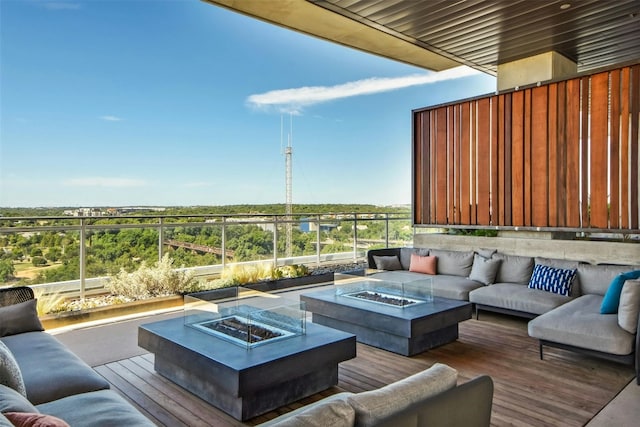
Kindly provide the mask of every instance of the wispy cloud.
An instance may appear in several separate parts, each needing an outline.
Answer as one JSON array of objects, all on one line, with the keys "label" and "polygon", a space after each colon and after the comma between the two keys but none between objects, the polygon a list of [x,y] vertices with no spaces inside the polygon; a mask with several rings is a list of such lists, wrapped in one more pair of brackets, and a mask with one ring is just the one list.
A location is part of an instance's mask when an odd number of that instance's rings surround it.
[{"label": "wispy cloud", "polygon": [[127,178],[99,177],[84,177],[80,178],[75,178],[64,181],[64,186],[81,187],[91,187],[114,188],[121,188],[142,187],[147,185],[147,182],[143,180]]},{"label": "wispy cloud", "polygon": [[46,2],[42,5],[47,9],[52,10],[77,10],[81,9],[81,5],[80,3],[72,2]]},{"label": "wispy cloud", "polygon": [[119,117],[111,115],[105,115],[98,117],[102,120],[107,121],[122,121],[123,119]]},{"label": "wispy cloud", "polygon": [[248,105],[256,109],[273,110],[280,112],[298,114],[306,107],[316,104],[350,97],[380,93],[421,85],[431,84],[454,79],[480,74],[480,72],[466,66],[462,66],[436,73],[420,74],[390,78],[372,78],[331,86],[314,86],[270,91],[265,93],[252,95],[247,98]]}]

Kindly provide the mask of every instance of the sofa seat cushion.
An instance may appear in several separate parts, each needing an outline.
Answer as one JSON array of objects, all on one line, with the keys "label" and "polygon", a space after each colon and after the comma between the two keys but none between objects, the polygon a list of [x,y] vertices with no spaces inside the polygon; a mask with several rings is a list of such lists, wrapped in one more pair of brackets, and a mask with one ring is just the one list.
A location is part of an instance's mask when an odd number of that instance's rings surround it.
[{"label": "sofa seat cushion", "polygon": [[399,282],[408,282],[420,280],[424,280],[430,278],[432,279],[432,288],[433,296],[452,299],[467,301],[469,300],[469,293],[473,290],[484,286],[481,283],[464,277],[439,274],[437,275],[427,275],[422,273],[403,271],[393,271],[389,272],[384,272],[376,273],[370,276],[375,279]]},{"label": "sofa seat cushion", "polygon": [[109,388],[109,383],[56,339],[52,336],[45,332],[29,332],[5,337],[1,339],[12,352],[21,370],[28,398],[35,405],[75,394]]},{"label": "sofa seat cushion", "polygon": [[635,336],[619,327],[617,314],[600,314],[600,307],[603,297],[599,295],[584,295],[536,318],[529,322],[528,327],[529,335],[534,338],[617,355],[629,355],[634,349]]},{"label": "sofa seat cushion", "polygon": [[353,426],[355,419],[355,411],[351,405],[347,402],[347,397],[353,394],[349,392],[343,392],[325,398],[287,413],[267,422],[260,424],[260,427],[322,427],[326,426],[347,427]]},{"label": "sofa seat cushion", "polygon": [[531,289],[524,285],[512,283],[498,283],[488,286],[483,286],[469,293],[469,301],[473,303],[539,315],[547,312],[572,300],[570,296],[565,296],[537,289]]},{"label": "sofa seat cushion", "polygon": [[151,426],[155,425],[115,392],[110,390],[99,390],[65,397],[48,403],[37,405],[37,409],[42,413],[52,415],[65,421],[72,427],[78,426],[87,427],[122,426]]},{"label": "sofa seat cushion", "polygon": [[401,412],[412,405],[456,386],[458,374],[456,370],[444,364],[437,363],[428,369],[401,380],[378,389],[352,395],[347,398],[348,402],[354,407],[356,415],[356,426],[364,427],[375,426],[379,422],[393,414]]}]

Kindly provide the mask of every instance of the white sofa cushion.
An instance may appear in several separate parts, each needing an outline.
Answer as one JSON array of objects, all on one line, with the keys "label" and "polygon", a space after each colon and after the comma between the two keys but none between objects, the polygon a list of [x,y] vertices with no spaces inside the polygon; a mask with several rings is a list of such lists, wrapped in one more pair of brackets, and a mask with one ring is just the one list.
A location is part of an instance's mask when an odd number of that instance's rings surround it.
[{"label": "white sofa cushion", "polygon": [[431,368],[379,389],[360,393],[349,396],[346,400],[355,408],[356,418],[356,426],[364,427],[375,426],[377,422],[395,413],[401,412],[413,404],[450,389],[456,386],[458,374],[456,370],[444,364],[436,363]]},{"label": "white sofa cushion", "polygon": [[626,280],[622,289],[618,311],[618,325],[628,332],[633,334],[637,333],[639,310],[640,312],[640,280]]},{"label": "white sofa cushion", "polygon": [[579,297],[530,321],[528,325],[529,336],[535,338],[618,355],[629,355],[634,349],[635,336],[619,327],[617,314],[600,314],[600,307],[603,297],[591,294]]}]

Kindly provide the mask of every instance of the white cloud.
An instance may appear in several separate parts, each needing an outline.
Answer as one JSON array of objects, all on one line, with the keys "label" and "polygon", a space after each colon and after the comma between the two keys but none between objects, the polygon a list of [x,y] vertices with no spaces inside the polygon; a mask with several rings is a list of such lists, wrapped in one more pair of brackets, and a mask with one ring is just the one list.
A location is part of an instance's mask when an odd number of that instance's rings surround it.
[{"label": "white cloud", "polygon": [[102,120],[107,121],[122,121],[123,119],[119,117],[111,115],[104,115],[106,116],[102,116],[98,117]]},{"label": "white cloud", "polygon": [[274,109],[279,112],[298,114],[305,107],[324,102],[356,96],[367,95],[396,90],[414,86],[430,84],[479,74],[482,73],[466,66],[462,66],[436,73],[420,74],[390,78],[372,78],[331,86],[318,86],[287,89],[269,91],[265,93],[252,95],[247,98],[247,103],[251,106],[258,109]]},{"label": "white cloud", "polygon": [[96,177],[84,177],[82,178],[75,178],[64,181],[64,186],[81,187],[92,187],[115,188],[126,188],[147,186],[147,182],[143,180],[127,178]]}]

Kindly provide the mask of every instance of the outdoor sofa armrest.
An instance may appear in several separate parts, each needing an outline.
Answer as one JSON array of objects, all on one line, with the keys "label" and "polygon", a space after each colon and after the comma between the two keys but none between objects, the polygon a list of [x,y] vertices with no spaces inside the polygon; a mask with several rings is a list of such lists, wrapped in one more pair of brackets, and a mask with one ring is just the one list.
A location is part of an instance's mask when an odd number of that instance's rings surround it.
[{"label": "outdoor sofa armrest", "polygon": [[2,307],[16,304],[34,299],[34,295],[33,290],[29,287],[23,286],[18,287],[13,287],[0,289],[0,307]]},{"label": "outdoor sofa armrest", "polygon": [[382,249],[372,249],[367,252],[368,267],[372,269],[377,269],[373,256],[396,256],[400,259],[401,252],[401,248],[384,248]]}]

